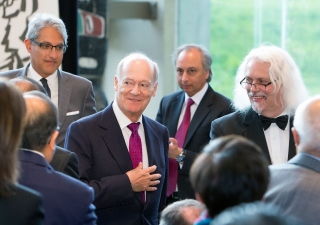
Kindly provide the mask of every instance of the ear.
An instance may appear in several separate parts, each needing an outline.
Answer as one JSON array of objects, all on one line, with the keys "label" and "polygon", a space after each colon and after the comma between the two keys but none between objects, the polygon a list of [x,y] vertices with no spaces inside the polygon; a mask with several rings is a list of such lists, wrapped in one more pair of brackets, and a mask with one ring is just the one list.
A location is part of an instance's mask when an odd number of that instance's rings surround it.
[{"label": "ear", "polygon": [[156,84],[155,85],[152,91],[152,96],[153,98],[156,94],[157,89],[158,85],[158,83]]},{"label": "ear", "polygon": [[300,139],[299,135],[297,131],[293,126],[292,129],[291,128],[294,140],[296,146],[299,146],[300,144]]},{"label": "ear", "polygon": [[31,54],[31,45],[32,43],[30,39],[25,39],[24,42],[26,48],[29,54],[30,52]]},{"label": "ear", "polygon": [[209,78],[210,70],[206,70],[205,73],[206,80]]},{"label": "ear", "polygon": [[59,133],[58,131],[54,131],[54,132],[51,136],[50,140],[48,144],[51,150],[52,148],[53,152],[55,148],[55,143]]},{"label": "ear", "polygon": [[114,90],[117,91],[118,91],[118,84],[119,84],[116,74],[114,77]]},{"label": "ear", "polygon": [[199,194],[199,193],[196,192],[195,194],[196,200],[204,204],[204,202]]}]

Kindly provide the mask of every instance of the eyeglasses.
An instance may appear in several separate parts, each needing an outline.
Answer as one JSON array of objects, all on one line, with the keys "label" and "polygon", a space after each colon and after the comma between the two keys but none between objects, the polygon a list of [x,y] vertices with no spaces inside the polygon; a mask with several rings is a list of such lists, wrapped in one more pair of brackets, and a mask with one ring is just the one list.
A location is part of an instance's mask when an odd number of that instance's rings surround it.
[{"label": "eyeglasses", "polygon": [[65,53],[66,50],[68,46],[66,45],[58,45],[54,46],[48,43],[40,43],[34,40],[35,39],[30,39],[31,41],[40,47],[40,49],[47,51],[52,50],[54,47],[56,50],[56,51]]},{"label": "eyeglasses", "polygon": [[249,88],[250,90],[253,85],[256,89],[265,90],[267,89],[265,88],[271,84],[273,83],[271,82],[269,82],[265,84],[263,83],[256,83],[254,84],[246,81],[246,78],[244,78],[240,83],[240,84],[243,88],[248,90]]}]

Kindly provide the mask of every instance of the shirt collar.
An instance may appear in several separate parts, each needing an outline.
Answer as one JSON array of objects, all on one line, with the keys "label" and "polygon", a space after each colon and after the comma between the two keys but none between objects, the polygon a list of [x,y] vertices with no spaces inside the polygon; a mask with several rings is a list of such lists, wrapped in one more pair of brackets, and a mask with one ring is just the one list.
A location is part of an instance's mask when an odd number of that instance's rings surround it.
[{"label": "shirt collar", "polygon": [[[114,100],[113,105],[112,103],[113,110],[120,126],[121,130],[126,127],[130,124],[132,123],[132,121],[124,115],[122,111],[120,109],[117,103],[117,100]],[[141,115],[138,120],[137,122],[141,122],[139,123],[142,124],[142,115]]]},{"label": "shirt collar", "polygon": [[192,99],[196,105],[199,105],[208,88],[209,86],[207,82],[206,82],[202,89],[194,95],[191,97],[188,96],[186,92],[185,95],[185,102],[186,102],[188,98],[192,98]]},{"label": "shirt collar", "polygon": [[[43,78],[43,77],[38,74],[34,69],[32,66],[32,64],[30,64],[28,72],[28,77],[34,80],[39,81]],[[54,82],[55,79],[57,79],[57,69],[53,74],[49,75],[46,79],[47,79],[49,84]]]}]

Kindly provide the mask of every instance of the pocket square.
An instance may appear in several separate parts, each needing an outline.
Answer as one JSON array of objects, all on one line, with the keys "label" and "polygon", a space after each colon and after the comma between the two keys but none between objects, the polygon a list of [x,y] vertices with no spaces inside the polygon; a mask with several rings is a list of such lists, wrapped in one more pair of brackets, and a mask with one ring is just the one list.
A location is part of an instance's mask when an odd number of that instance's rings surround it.
[{"label": "pocket square", "polygon": [[73,112],[69,112],[65,115],[67,116],[70,116],[79,114],[79,111],[74,111]]}]

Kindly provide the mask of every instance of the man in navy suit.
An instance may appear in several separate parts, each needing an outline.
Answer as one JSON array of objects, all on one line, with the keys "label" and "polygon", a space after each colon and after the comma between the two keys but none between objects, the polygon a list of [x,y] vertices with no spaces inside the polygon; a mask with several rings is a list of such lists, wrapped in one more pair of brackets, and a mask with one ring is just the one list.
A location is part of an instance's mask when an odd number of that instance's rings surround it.
[{"label": "man in navy suit", "polygon": [[56,143],[59,147],[64,147],[64,140],[67,129],[71,122],[96,112],[94,94],[92,84],[88,79],[59,70],[63,57],[63,55],[67,48],[67,31],[62,20],[52,15],[43,13],[33,16],[28,25],[28,30],[24,42],[26,49],[29,53],[31,62],[25,67],[0,73],[0,76],[6,77],[10,79],[21,76],[28,77],[38,82],[44,86],[53,102],[58,109],[59,126],[60,128],[58,137]]},{"label": "man in navy suit", "polygon": [[210,134],[211,139],[231,134],[235,134],[243,136],[253,141],[261,147],[270,164],[278,164],[285,163],[296,154],[294,142],[291,131],[295,110],[299,104],[308,97],[307,90],[303,82],[301,74],[296,64],[288,52],[278,47],[270,45],[263,45],[250,51],[239,67],[235,78],[234,105],[237,111],[233,113],[217,119],[212,122]]},{"label": "man in navy suit", "polygon": [[45,224],[68,224],[72,225],[77,224],[96,224],[95,206],[92,204],[94,197],[94,193],[93,189],[82,182],[54,170],[49,163],[51,161],[55,147],[55,141],[58,135],[58,126],[57,111],[54,105],[46,95],[37,91],[24,93],[27,111],[25,119],[25,125],[22,140],[22,148],[20,151],[19,156],[21,167],[21,176],[19,182],[24,185],[41,193],[43,197],[43,201],[45,213]]},{"label": "man in navy suit", "polygon": [[[142,114],[152,97],[155,96],[158,83],[158,76],[159,70],[157,64],[142,53],[132,53],[120,61],[114,81],[115,95],[115,101],[102,111],[72,123],[68,129],[66,137],[65,147],[76,153],[79,159],[79,167],[80,179],[95,189],[95,197],[96,213],[98,217],[98,224],[158,225],[159,213],[165,206],[167,179],[167,168],[169,140],[168,131],[164,126]],[[137,156],[140,163],[136,166],[132,166],[136,160],[130,160],[133,151],[131,138],[135,135],[141,138],[136,143],[141,151]],[[134,124],[138,125],[138,135],[131,131],[129,127]]]},{"label": "man in navy suit", "polygon": [[[166,96],[162,98],[156,120],[167,127],[169,131],[171,144],[169,150],[169,158],[179,161],[174,165],[178,168],[178,163],[180,164],[177,181],[177,192],[172,193],[168,190],[168,203],[176,200],[188,198],[195,198],[189,179],[189,173],[191,165],[204,146],[209,143],[210,139],[209,134],[211,121],[232,112],[231,101],[227,98],[219,93],[214,91],[209,84],[211,80],[212,76],[211,66],[212,60],[210,53],[202,46],[193,44],[187,44],[179,47],[175,52],[172,57],[178,83],[182,90]],[[187,101],[190,97],[195,103],[190,107],[191,113],[191,119],[184,142],[179,144],[175,138],[178,129],[182,123],[182,119],[186,110]]]}]

